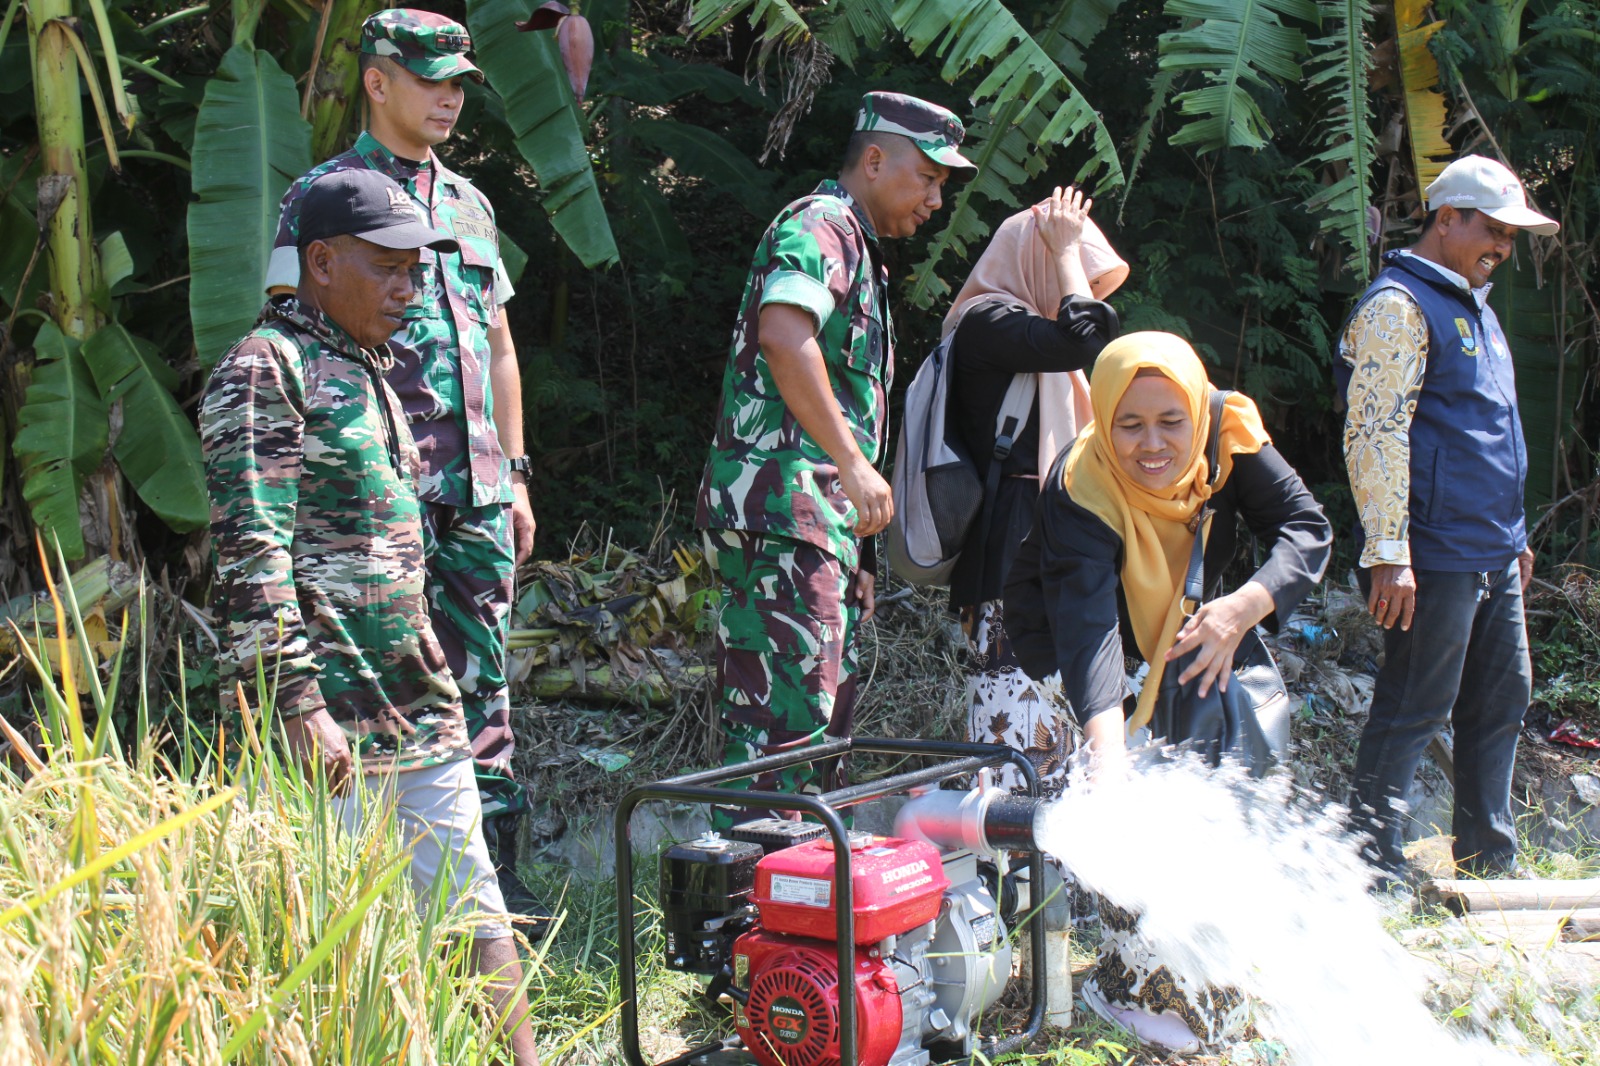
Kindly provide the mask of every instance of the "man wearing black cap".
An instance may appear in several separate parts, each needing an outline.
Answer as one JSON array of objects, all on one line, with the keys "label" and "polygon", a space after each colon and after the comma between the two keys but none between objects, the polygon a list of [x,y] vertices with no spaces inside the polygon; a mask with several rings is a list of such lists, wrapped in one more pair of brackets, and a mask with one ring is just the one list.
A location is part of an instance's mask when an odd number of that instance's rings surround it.
[{"label": "man wearing black cap", "polygon": [[[941,106],[900,94],[874,91],[863,99],[840,175],[785,208],[770,225],[756,249],[729,355],[715,434],[697,501],[697,526],[705,531],[706,554],[727,589],[715,645],[727,766],[830,736],[850,735],[855,697],[856,628],[873,614],[875,571],[868,538],[887,527],[893,509],[890,488],[876,468],[885,448],[887,400],[893,365],[885,268],[878,240],[909,236],[942,205],[941,187],[951,175],[968,179],[976,169],[958,150],[964,131],[957,117]],[[756,779],[758,788],[816,789],[816,775],[804,769]],[[722,827],[738,816],[720,807],[714,819]]]},{"label": "man wearing black cap", "polygon": [[524,447],[520,372],[504,306],[514,292],[501,260],[499,235],[492,204],[469,180],[445,166],[433,149],[449,137],[461,113],[467,80],[484,80],[469,54],[473,44],[466,28],[447,16],[419,9],[395,8],[376,12],[363,25],[360,47],[361,84],[371,122],[352,147],[298,178],[285,195],[266,282],[269,292],[289,291],[297,282],[304,193],[311,182],[326,173],[371,170],[387,175],[400,185],[430,225],[456,238],[457,247],[446,253],[422,252],[417,292],[393,341],[394,364],[388,373],[420,451],[422,514],[428,571],[427,595],[435,631],[458,681],[485,814],[485,833],[500,870],[502,892],[513,914],[548,917],[516,875],[515,823],[528,808],[528,797],[512,771],[514,745],[506,664],[514,568],[533,551],[535,524],[526,481],[531,466]]},{"label": "man wearing black cap", "polygon": [[423,248],[453,252],[456,240],[427,226],[404,189],[374,170],[327,174],[309,187],[302,202],[297,292],[270,300],[255,328],[222,357],[208,382],[200,417],[218,569],[217,590],[225,684],[254,694],[259,660],[270,683],[257,697],[280,721],[290,750],[325,779],[342,822],[354,832],[363,814],[363,796],[391,808],[412,852],[410,870],[418,901],[432,900],[436,878],[446,877],[446,900],[474,917],[474,957],[481,973],[492,975],[499,1014],[518,1066],[537,1062],[514,942],[481,826],[482,816],[460,696],[428,617],[419,498],[420,460],[399,402],[383,378],[392,359],[388,346],[414,294],[413,272]]}]

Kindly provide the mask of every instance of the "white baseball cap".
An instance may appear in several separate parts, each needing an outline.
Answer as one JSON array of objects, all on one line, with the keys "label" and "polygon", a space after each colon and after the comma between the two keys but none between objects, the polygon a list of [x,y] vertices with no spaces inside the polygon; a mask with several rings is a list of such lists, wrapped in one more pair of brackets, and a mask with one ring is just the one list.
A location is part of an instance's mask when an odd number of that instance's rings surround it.
[{"label": "white baseball cap", "polygon": [[1522,184],[1511,170],[1497,161],[1477,155],[1466,155],[1450,163],[1425,190],[1427,209],[1432,212],[1443,206],[1478,209],[1498,222],[1546,236],[1559,232],[1559,223],[1528,208]]}]

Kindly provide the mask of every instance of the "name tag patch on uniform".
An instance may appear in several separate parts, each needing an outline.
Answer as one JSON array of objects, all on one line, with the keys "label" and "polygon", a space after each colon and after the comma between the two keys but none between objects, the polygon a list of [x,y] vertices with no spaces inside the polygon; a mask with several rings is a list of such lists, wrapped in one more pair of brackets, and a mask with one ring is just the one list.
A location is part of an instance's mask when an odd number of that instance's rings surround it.
[{"label": "name tag patch on uniform", "polygon": [[474,221],[459,217],[452,221],[452,227],[458,235],[490,242],[497,241],[497,230],[491,223]]},{"label": "name tag patch on uniform", "polygon": [[1455,321],[1465,354],[1475,357],[1477,353],[1477,342],[1470,323],[1466,318],[1456,318]]}]

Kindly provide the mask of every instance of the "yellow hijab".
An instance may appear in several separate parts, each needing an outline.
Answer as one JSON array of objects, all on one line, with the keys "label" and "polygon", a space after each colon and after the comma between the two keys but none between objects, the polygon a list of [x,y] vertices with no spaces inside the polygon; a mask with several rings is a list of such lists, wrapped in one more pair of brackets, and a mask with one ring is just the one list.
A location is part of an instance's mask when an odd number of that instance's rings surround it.
[{"label": "yellow hijab", "polygon": [[[1230,477],[1234,454],[1256,454],[1269,440],[1254,402],[1240,393],[1231,393],[1224,408],[1219,444],[1220,477],[1210,486],[1205,451],[1210,427],[1209,398],[1213,387],[1200,360],[1188,342],[1166,332],[1136,332],[1113,341],[1102,350],[1089,378],[1093,420],[1081,433],[1064,466],[1063,484],[1075,502],[1097,516],[1122,538],[1124,559],[1120,577],[1136,642],[1150,669],[1128,729],[1130,733],[1149,722],[1163,671],[1163,655],[1172,645],[1183,616],[1182,585],[1196,531],[1192,528],[1206,499]],[[1124,394],[1142,368],[1154,368],[1175,383],[1185,395],[1193,432],[1189,454],[1173,484],[1159,491],[1146,490],[1127,475],[1117,460],[1108,430]]]}]

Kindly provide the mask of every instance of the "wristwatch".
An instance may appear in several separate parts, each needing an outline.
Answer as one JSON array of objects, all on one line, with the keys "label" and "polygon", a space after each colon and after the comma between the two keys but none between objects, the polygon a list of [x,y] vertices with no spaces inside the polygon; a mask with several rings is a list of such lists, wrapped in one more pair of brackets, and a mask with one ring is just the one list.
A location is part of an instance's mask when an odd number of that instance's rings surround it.
[{"label": "wristwatch", "polygon": [[531,457],[526,454],[514,457],[508,457],[511,473],[520,473],[527,477],[531,477]]}]

